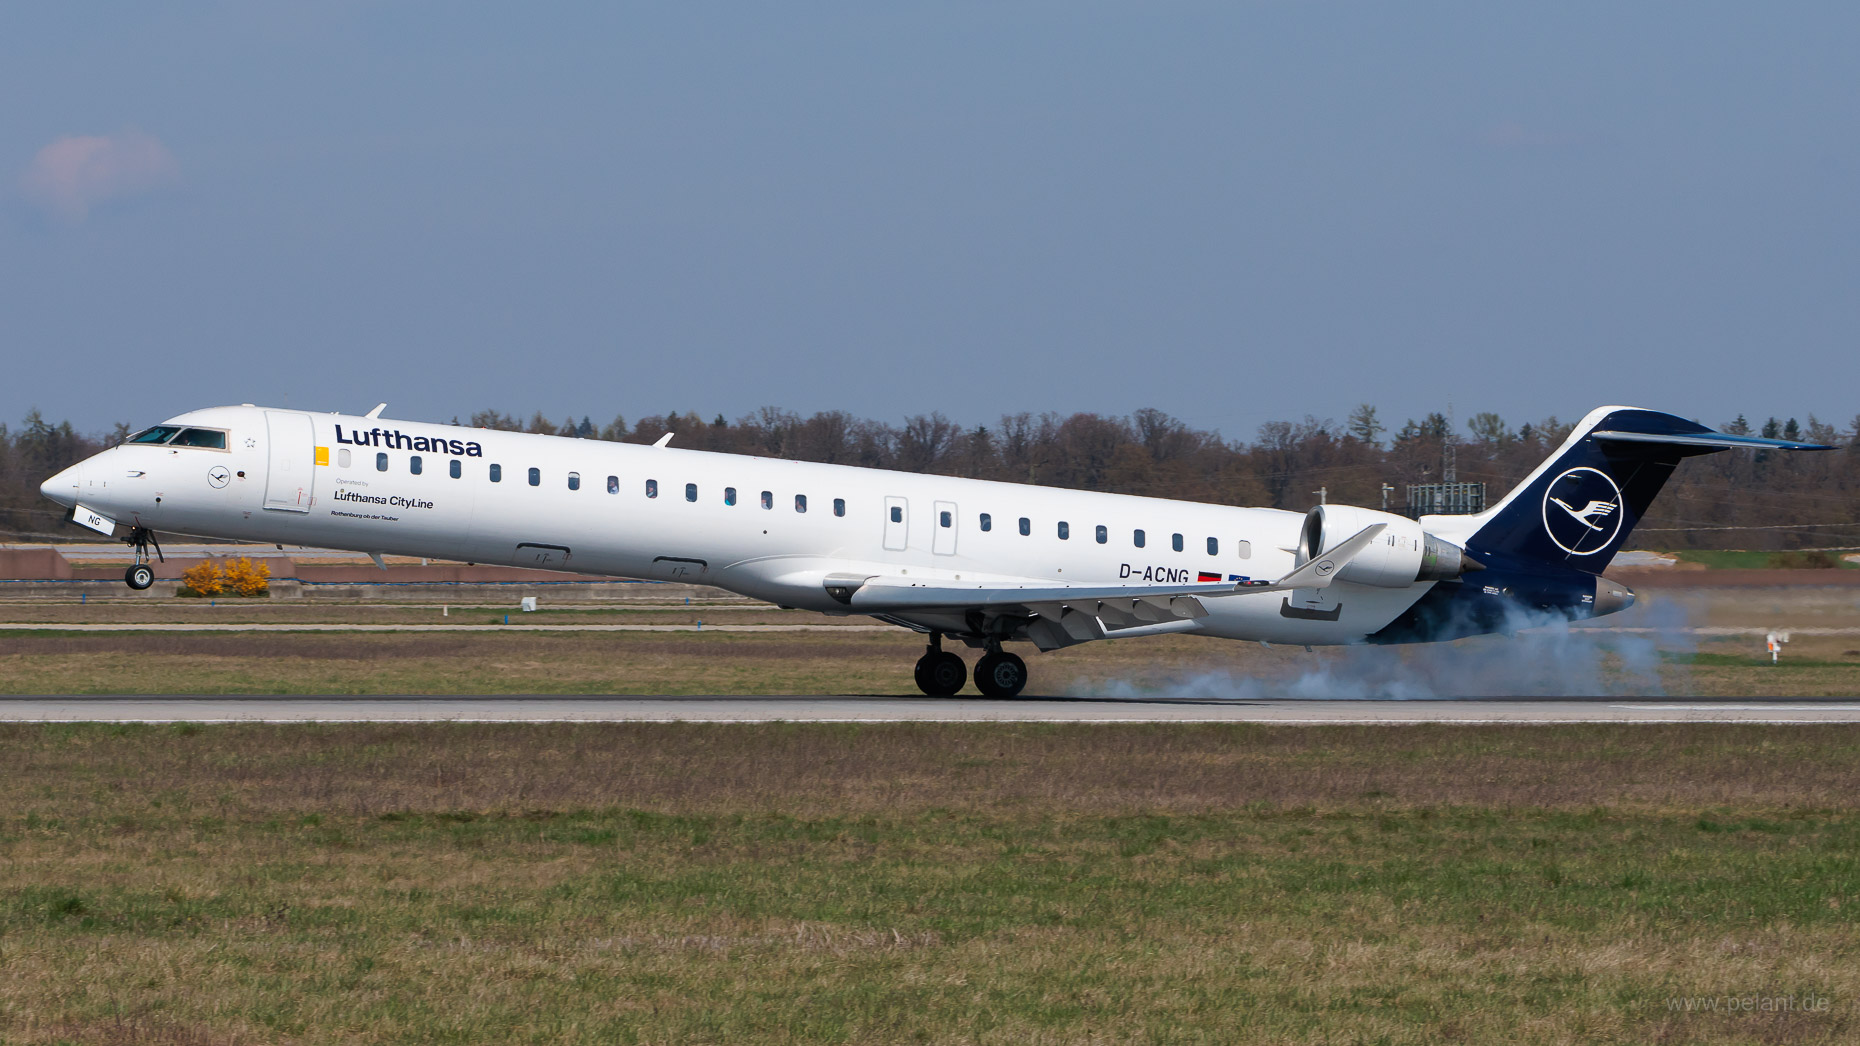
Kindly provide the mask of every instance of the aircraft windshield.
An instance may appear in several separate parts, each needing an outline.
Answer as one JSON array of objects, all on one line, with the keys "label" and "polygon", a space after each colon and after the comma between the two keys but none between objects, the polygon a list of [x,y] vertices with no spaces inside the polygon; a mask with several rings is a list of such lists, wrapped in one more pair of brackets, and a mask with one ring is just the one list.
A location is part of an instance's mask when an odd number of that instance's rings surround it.
[{"label": "aircraft windshield", "polygon": [[226,450],[226,432],[219,430],[188,428],[172,440],[170,445],[196,447]]},{"label": "aircraft windshield", "polygon": [[139,433],[129,438],[126,442],[132,444],[161,444],[181,430],[177,427],[169,426],[154,426]]}]

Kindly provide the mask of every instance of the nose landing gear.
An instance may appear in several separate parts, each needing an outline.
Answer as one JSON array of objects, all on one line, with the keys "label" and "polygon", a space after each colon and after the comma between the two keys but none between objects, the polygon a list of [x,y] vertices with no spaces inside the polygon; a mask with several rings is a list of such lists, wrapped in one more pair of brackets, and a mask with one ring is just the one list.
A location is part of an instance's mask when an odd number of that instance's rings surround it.
[{"label": "nose landing gear", "polygon": [[947,697],[957,694],[967,681],[968,673],[967,666],[957,654],[941,650],[942,633],[933,632],[924,655],[916,663],[914,673],[917,686],[928,696]]},{"label": "nose landing gear", "polygon": [[158,560],[165,562],[158,541],[148,528],[138,526],[133,528],[125,540],[135,551],[135,561],[125,572],[125,581],[129,588],[139,591],[146,590],[152,586],[154,579],[154,572],[147,562],[150,547],[153,546],[154,554]]}]

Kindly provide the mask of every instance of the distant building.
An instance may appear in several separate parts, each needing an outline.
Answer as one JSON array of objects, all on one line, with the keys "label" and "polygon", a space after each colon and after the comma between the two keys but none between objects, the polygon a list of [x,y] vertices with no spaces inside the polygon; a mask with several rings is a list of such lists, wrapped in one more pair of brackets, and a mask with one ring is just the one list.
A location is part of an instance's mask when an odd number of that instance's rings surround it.
[{"label": "distant building", "polygon": [[1407,485],[1407,516],[1414,518],[1429,514],[1476,514],[1486,509],[1485,484],[1476,482],[1427,483]]}]

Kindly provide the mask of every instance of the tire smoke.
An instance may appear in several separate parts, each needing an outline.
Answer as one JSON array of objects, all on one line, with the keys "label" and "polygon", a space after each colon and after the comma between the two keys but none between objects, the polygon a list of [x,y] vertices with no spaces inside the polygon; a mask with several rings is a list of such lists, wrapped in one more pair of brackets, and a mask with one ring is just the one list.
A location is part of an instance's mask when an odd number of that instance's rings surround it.
[{"label": "tire smoke", "polygon": [[1687,689],[1685,662],[1695,646],[1683,607],[1664,602],[1643,605],[1630,612],[1635,624],[1654,630],[1625,633],[1589,623],[1575,628],[1560,615],[1517,608],[1505,620],[1503,634],[1485,635],[1444,643],[1318,649],[1307,667],[1281,669],[1271,674],[1240,675],[1227,668],[1078,685],[1072,692],[1090,696],[1142,699],[1255,700],[1259,699],[1396,700],[1507,697],[1585,697],[1660,696]]}]

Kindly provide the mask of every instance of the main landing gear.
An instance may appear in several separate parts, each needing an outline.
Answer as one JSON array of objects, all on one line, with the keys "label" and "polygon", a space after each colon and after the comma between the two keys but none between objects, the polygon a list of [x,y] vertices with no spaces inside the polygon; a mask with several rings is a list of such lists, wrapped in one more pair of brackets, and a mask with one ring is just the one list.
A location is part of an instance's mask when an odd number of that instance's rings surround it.
[{"label": "main landing gear", "polygon": [[126,584],[133,590],[142,591],[151,587],[155,579],[153,569],[147,562],[151,544],[158,560],[165,562],[158,541],[148,528],[138,526],[133,528],[125,540],[135,551],[135,560],[125,573]]},{"label": "main landing gear", "polygon": [[1027,684],[1028,674],[1025,662],[1015,654],[1000,650],[997,642],[977,663],[975,669],[975,682],[977,689],[986,696],[1000,698],[1011,698],[1017,696]]},{"label": "main landing gear", "polygon": [[[986,654],[976,663],[974,683],[983,696],[998,698],[1016,697],[1026,686],[1028,675],[1025,662],[1017,655],[1001,650],[999,640],[990,638],[986,644]],[[958,655],[941,649],[942,634],[933,631],[925,653],[915,665],[915,682],[927,696],[946,697],[960,692],[968,677],[968,667]]]},{"label": "main landing gear", "polygon": [[928,696],[945,697],[952,696],[959,692],[967,681],[968,671],[965,663],[959,655],[941,650],[941,633],[933,632],[924,655],[917,661],[914,672],[916,684]]}]

